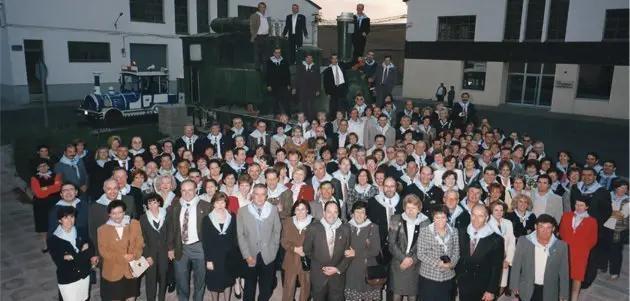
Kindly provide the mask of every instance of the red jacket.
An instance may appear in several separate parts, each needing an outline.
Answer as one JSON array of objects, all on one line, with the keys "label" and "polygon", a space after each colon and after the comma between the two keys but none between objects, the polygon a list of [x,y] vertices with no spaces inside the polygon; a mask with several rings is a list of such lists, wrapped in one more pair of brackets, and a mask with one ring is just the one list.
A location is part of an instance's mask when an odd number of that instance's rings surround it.
[{"label": "red jacket", "polygon": [[589,256],[591,249],[596,245],[598,237],[598,229],[597,220],[590,216],[584,219],[574,231],[573,228],[573,217],[575,216],[574,212],[567,212],[562,215],[559,232],[561,239],[567,243],[569,248],[570,270],[570,278],[573,280],[583,281],[584,279]]}]

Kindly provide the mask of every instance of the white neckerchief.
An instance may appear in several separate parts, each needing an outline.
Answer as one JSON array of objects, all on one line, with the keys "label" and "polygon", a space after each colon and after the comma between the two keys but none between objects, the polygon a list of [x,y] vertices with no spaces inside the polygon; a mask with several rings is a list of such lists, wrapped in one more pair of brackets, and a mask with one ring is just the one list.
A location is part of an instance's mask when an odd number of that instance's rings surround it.
[{"label": "white neckerchief", "polygon": [[279,198],[282,193],[288,189],[283,185],[279,183],[275,186],[277,187],[273,190],[272,190],[268,188],[268,193],[267,197],[270,198]]},{"label": "white neckerchief", "polygon": [[247,206],[248,210],[253,217],[259,221],[264,221],[271,213],[271,211],[273,207],[269,202],[265,202],[262,207],[261,214],[259,217],[257,210],[258,207],[253,203],[251,203]]},{"label": "white neckerchief", "polygon": [[219,233],[219,235],[225,235],[228,228],[231,222],[232,217],[230,213],[225,209],[221,209],[225,211],[226,217],[225,222],[224,222],[222,227],[221,227],[217,216],[215,212],[218,209],[213,209],[208,215],[209,218],[212,224]]},{"label": "white neckerchief", "polygon": [[530,241],[536,246],[543,248],[548,258],[550,255],[550,251],[551,247],[555,244],[557,240],[556,236],[552,234],[551,238],[549,242],[546,246],[544,246],[538,242],[536,235],[536,231],[533,231],[533,232],[527,235],[526,238]]},{"label": "white neckerchief", "polygon": [[53,171],[49,171],[46,173],[42,173],[38,172],[37,175],[37,176],[48,179],[51,178],[52,172]]},{"label": "white neckerchief", "polygon": [[467,228],[467,232],[470,238],[470,241],[475,241],[478,243],[480,239],[482,239],[494,233],[494,230],[487,224],[484,225],[481,229],[477,230],[476,231],[472,225],[473,224],[469,224]]},{"label": "white neckerchief", "polygon": [[519,211],[518,210],[514,210],[515,215],[516,214],[520,221],[524,228],[525,226],[526,228],[526,223],[532,213],[531,211],[527,210],[526,210],[524,215],[521,215]]},{"label": "white neckerchief", "polygon": [[281,56],[278,58],[274,57],[276,56],[271,56],[270,59],[274,64],[279,65],[280,65],[283,59],[283,57]]},{"label": "white neckerchief", "polygon": [[578,189],[579,189],[580,193],[589,194],[591,194],[595,192],[600,188],[602,187],[599,183],[595,181],[589,185],[587,191],[583,192],[582,193],[585,183],[581,181],[576,184]]},{"label": "white neckerchief", "polygon": [[287,136],[288,135],[284,134],[281,136],[277,134],[276,134],[272,136],[272,139],[276,140],[281,147],[285,147],[284,146],[286,142]]},{"label": "white neckerchief", "polygon": [[80,201],[81,200],[77,198],[71,203],[69,203],[63,200],[58,201],[56,204],[56,206],[71,206],[75,208],[77,207],[77,205]]},{"label": "white neckerchief", "polygon": [[96,163],[102,168],[104,167],[105,163],[109,162],[111,160],[109,157],[105,160],[101,160],[101,159],[96,160]]},{"label": "white neckerchief", "polygon": [[462,214],[464,211],[464,210],[461,206],[457,205],[455,209],[451,214],[449,210],[449,214],[450,213],[448,218],[449,222],[450,225],[454,227],[455,226],[455,222],[458,216]]},{"label": "white neckerchief", "polygon": [[304,182],[298,183],[292,182],[291,190],[292,192],[293,201],[294,203],[298,200],[299,196],[299,193],[301,189],[305,184]]},{"label": "white neckerchief", "polygon": [[228,162],[228,164],[232,169],[238,173],[245,168],[245,163],[238,164],[235,160],[231,160],[233,161]]},{"label": "white neckerchief", "polygon": [[158,174],[161,175],[173,175],[176,171],[176,169],[172,167],[170,168],[172,169],[165,169],[162,167],[160,167],[158,171]]},{"label": "white neckerchief", "polygon": [[341,171],[341,170],[337,170],[332,174],[333,178],[335,178],[337,179],[343,184],[349,185],[350,183],[349,182],[351,174],[349,171],[346,175],[343,175]]},{"label": "white neckerchief", "polygon": [[334,223],[330,224],[324,219],[326,218],[321,218],[319,222],[323,225],[327,232],[330,231],[336,231],[342,224],[341,220],[338,218],[337,217]]},{"label": "white neckerchief", "polygon": [[394,167],[397,171],[404,171],[406,169],[407,165],[405,162],[403,165],[399,165],[395,160],[393,162],[392,160],[390,166]]},{"label": "white neckerchief", "polygon": [[220,131],[217,136],[215,136],[211,133],[208,134],[207,137],[212,145],[215,147],[215,151],[216,157],[221,158],[222,158],[222,153],[221,144],[222,134]]},{"label": "white neckerchief", "polygon": [[326,173],[324,177],[320,180],[315,176],[312,177],[312,186],[316,192],[318,189],[320,184],[325,181],[330,181],[333,179],[331,175],[327,173]]},{"label": "white neckerchief", "polygon": [[75,227],[74,226],[72,227],[70,232],[69,233],[64,230],[60,224],[53,233],[53,235],[57,236],[57,237],[70,243],[74,249],[76,253],[79,253],[79,249],[77,245],[77,231]]},{"label": "white neckerchief", "polygon": [[462,108],[463,112],[467,112],[469,103],[469,101],[468,101],[464,103],[464,102],[460,100],[461,101],[458,101],[459,104]]},{"label": "white neckerchief", "polygon": [[234,137],[239,136],[243,134],[244,130],[244,128],[236,129],[238,128],[232,127],[231,129],[232,133],[233,131],[232,138],[236,138]]},{"label": "white neckerchief", "polygon": [[397,192],[392,198],[386,198],[384,194],[382,193],[377,195],[376,194],[375,198],[382,206],[386,208],[390,208],[392,210],[392,214],[394,212],[396,207],[400,200],[400,197]]},{"label": "white neckerchief", "polygon": [[416,178],[418,178],[418,176],[417,174],[412,177],[411,177],[406,173],[400,177],[401,182],[402,181],[405,182],[406,185],[411,185]]},{"label": "white neckerchief", "polygon": [[[335,85],[339,86],[345,83],[345,79],[343,74],[343,70],[338,66],[340,65],[331,65],[330,67],[332,72]],[[338,79],[337,77],[338,75]]]},{"label": "white neckerchief", "polygon": [[298,147],[300,147],[305,141],[305,139],[303,138],[298,139],[300,140],[296,140],[296,138],[294,137],[291,138],[292,143]]},{"label": "white neckerchief", "polygon": [[[166,214],[166,209],[163,208],[165,207],[161,207],[158,212],[158,216],[157,217],[153,215],[153,213],[148,210],[146,212],[146,216],[149,223],[153,229],[159,232],[163,225],[165,220]],[[158,222],[158,226],[156,227],[154,223],[154,222]]]},{"label": "white neckerchief", "polygon": [[175,179],[179,182],[181,183],[182,182],[186,180],[186,178],[184,178],[178,171],[175,175]]},{"label": "white neckerchief", "polygon": [[[106,206],[108,206],[111,201],[114,201],[108,199],[105,193],[103,194],[102,194],[100,198],[95,202],[97,203]],[[120,200],[120,198],[121,196],[119,192],[117,199],[115,200]]]},{"label": "white neckerchief", "polygon": [[366,218],[363,223],[359,224],[358,225],[356,221],[353,217],[348,223],[353,227],[357,229],[357,236],[358,236],[362,228],[363,228],[370,225],[371,223],[371,221],[370,220]]},{"label": "white neckerchief", "polygon": [[309,225],[311,224],[313,218],[309,213],[303,221],[299,221],[297,218],[297,216],[293,216],[292,220],[300,235],[304,229]]},{"label": "white neckerchief", "polygon": [[450,240],[452,235],[453,229],[447,222],[446,227],[446,232],[444,238],[444,239],[439,235],[435,229],[435,225],[436,224],[432,223],[428,226],[428,228],[432,235],[434,235],[435,240],[441,245],[446,255],[448,252],[448,243]]},{"label": "white neckerchief", "polygon": [[620,197],[618,197],[614,191],[611,191],[611,199],[612,207],[614,211],[620,211],[622,208],[621,203],[625,200],[629,198],[629,196],[628,195],[624,195]]},{"label": "white neckerchief", "polygon": [[490,216],[488,221],[488,225],[494,230],[494,232],[503,237],[505,237],[507,230],[505,226],[505,221],[507,220],[503,218],[502,217],[500,225],[499,223],[494,217]]},{"label": "white neckerchief", "polygon": [[314,65],[314,63],[309,64],[305,61],[302,61],[302,65],[304,66],[306,71],[310,71]]},{"label": "white neckerchief", "polygon": [[129,184],[125,184],[125,186],[121,187],[120,192],[120,194],[124,196],[125,195],[126,195],[130,192],[131,186]]},{"label": "white neckerchief", "polygon": [[425,187],[421,182],[419,178],[418,177],[413,180],[413,184],[415,184],[418,188],[419,190],[425,194],[427,194],[434,186],[434,182],[432,181],[430,181],[428,187]]},{"label": "white neckerchief", "polygon": [[578,213],[574,211],[574,215],[572,223],[572,227],[574,231],[577,229],[583,220],[590,216],[589,215],[587,211],[585,211],[582,213],[578,214]]},{"label": "white neckerchief", "polygon": [[113,226],[117,228],[125,227],[130,224],[131,220],[130,216],[129,215],[125,215],[120,223],[115,222],[115,221],[110,218],[105,224]]},{"label": "white neckerchief", "polygon": [[130,153],[134,156],[141,154],[144,154],[146,149],[142,148],[138,150],[136,150],[132,148],[133,149],[129,149],[129,153]]},{"label": "white neckerchief", "polygon": [[358,183],[354,186],[354,190],[358,193],[361,194],[365,194],[369,191],[372,186],[371,184],[367,183],[366,183],[365,187],[363,187],[359,184]]},{"label": "white neckerchief", "polygon": [[402,219],[406,221],[408,223],[412,223],[417,226],[421,224],[423,221],[428,220],[428,217],[422,213],[418,213],[415,219],[412,220],[407,214],[408,213],[404,212],[401,215]]}]

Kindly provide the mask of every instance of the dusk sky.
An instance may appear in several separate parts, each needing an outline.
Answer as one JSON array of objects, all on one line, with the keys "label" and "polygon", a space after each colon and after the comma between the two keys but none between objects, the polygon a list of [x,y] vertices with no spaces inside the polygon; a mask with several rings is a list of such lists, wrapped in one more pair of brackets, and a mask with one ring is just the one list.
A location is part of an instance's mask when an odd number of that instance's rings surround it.
[{"label": "dusk sky", "polygon": [[400,0],[321,0],[313,0],[322,7],[321,13],[324,19],[331,20],[335,19],[341,12],[355,12],[357,3],[363,3],[365,7],[365,14],[372,19],[377,19],[392,16],[401,15],[407,13],[407,4]]}]

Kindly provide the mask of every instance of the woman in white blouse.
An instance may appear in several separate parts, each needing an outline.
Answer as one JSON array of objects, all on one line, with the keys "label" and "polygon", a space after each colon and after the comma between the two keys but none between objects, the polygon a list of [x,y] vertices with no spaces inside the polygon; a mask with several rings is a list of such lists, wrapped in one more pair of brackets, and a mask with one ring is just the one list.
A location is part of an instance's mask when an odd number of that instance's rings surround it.
[{"label": "woman in white blouse", "polygon": [[503,294],[508,283],[509,268],[512,263],[515,251],[516,239],[513,232],[513,227],[512,222],[504,218],[504,215],[507,210],[507,204],[496,201],[489,204],[489,209],[491,213],[488,223],[495,232],[503,237],[504,241],[505,257],[503,263],[503,272],[501,280],[499,296]]},{"label": "woman in white blouse", "polygon": [[456,169],[457,164],[457,160],[454,156],[448,155],[450,156],[445,157],[443,161],[444,165],[444,168],[435,170],[434,175],[434,185],[438,187],[442,187],[442,180],[443,182],[442,175],[448,170],[450,170],[457,174],[456,181],[458,190],[463,190],[464,188],[463,174],[461,170]]}]

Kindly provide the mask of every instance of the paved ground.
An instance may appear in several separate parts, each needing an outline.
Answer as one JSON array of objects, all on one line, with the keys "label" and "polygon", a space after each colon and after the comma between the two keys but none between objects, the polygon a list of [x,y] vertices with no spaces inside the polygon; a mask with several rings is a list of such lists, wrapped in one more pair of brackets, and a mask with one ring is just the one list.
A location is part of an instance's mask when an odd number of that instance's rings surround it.
[{"label": "paved ground", "polygon": [[[55,274],[55,268],[48,254],[42,254],[37,243],[32,216],[32,207],[29,203],[29,199],[22,190],[26,184],[15,176],[15,171],[11,159],[10,146],[2,146],[0,150],[0,210],[0,300],[7,301],[44,301],[57,300],[57,290]],[[588,301],[597,301],[628,300],[628,251],[626,247],[621,277],[617,281],[613,282],[606,280],[607,274],[600,274],[592,287],[583,292],[581,300]],[[98,286],[94,285],[91,300],[100,300]],[[278,301],[281,297],[281,286],[277,287],[271,300]],[[172,301],[176,300],[175,294],[168,294],[167,300]],[[144,287],[141,291],[142,295],[138,300],[145,300]],[[510,301],[510,298],[502,297],[500,301]],[[205,300],[212,300],[207,292]]]}]

